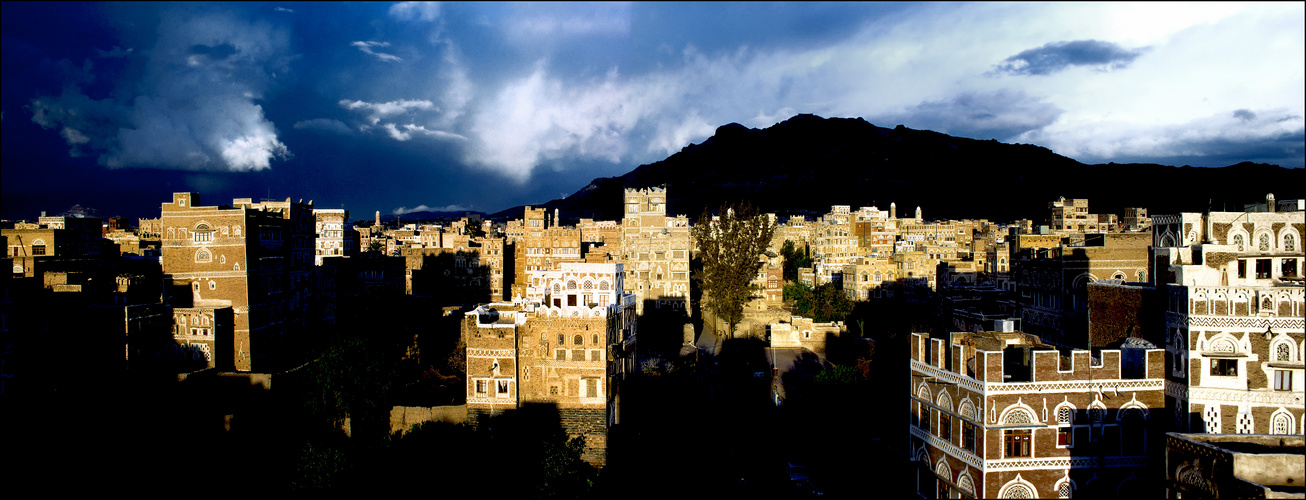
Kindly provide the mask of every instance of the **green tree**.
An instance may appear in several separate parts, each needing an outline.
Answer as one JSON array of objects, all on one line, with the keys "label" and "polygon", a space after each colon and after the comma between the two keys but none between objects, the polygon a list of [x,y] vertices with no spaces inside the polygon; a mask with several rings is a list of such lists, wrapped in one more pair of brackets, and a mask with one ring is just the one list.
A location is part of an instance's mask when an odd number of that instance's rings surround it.
[{"label": "green tree", "polygon": [[792,240],[786,240],[781,248],[780,253],[783,258],[783,276],[786,281],[798,281],[798,268],[810,267],[812,263],[811,257],[807,255],[807,250],[806,246],[800,251]]},{"label": "green tree", "polygon": [[744,304],[756,289],[752,283],[763,263],[759,258],[768,247],[776,227],[765,214],[758,213],[749,205],[739,204],[722,208],[718,220],[714,220],[705,212],[691,229],[691,233],[699,248],[698,255],[702,265],[701,270],[696,277],[704,294],[702,305],[727,322],[732,339],[737,324],[742,320]]},{"label": "green tree", "polygon": [[803,316],[810,317],[815,303],[815,295],[811,287],[801,282],[787,283],[783,289],[783,297],[785,301],[793,301],[792,312],[798,315]]},{"label": "green tree", "polygon": [[813,319],[818,322],[842,321],[852,312],[853,304],[847,297],[844,291],[837,283],[827,283],[818,286],[814,291],[815,296],[812,314]]},{"label": "green tree", "polygon": [[380,242],[376,240],[372,240],[368,245],[365,252],[376,253],[382,253],[384,250],[384,246]]}]

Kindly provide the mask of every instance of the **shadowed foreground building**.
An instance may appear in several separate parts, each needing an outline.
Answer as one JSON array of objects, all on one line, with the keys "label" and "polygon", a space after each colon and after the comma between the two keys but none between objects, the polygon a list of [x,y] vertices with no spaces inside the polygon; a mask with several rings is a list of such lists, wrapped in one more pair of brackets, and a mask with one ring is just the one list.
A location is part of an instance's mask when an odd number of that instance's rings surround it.
[{"label": "shadowed foreground building", "polygon": [[1167,498],[1306,498],[1306,466],[1302,458],[1305,448],[1302,436],[1229,435],[1167,433],[1165,447]]},{"label": "shadowed foreground building", "polygon": [[913,332],[911,342],[911,419],[909,449],[918,466],[918,492],[928,498],[1066,498],[1086,494],[1154,497],[1159,494],[1160,463],[1148,457],[1160,455],[1165,417],[1163,383],[1164,351],[1143,341],[1131,342],[1117,350],[1074,350],[1065,355],[1032,335],[1016,332],[953,333],[948,341]]},{"label": "shadowed foreground building", "polygon": [[586,442],[582,458],[597,466],[606,463],[607,430],[620,420],[620,385],[626,374],[634,370],[636,326],[635,295],[623,292],[623,264],[563,263],[559,271],[527,271],[526,297],[520,301],[484,304],[466,313],[461,331],[466,345],[467,409],[470,421],[535,403],[555,406],[564,431],[571,436],[584,436]]}]

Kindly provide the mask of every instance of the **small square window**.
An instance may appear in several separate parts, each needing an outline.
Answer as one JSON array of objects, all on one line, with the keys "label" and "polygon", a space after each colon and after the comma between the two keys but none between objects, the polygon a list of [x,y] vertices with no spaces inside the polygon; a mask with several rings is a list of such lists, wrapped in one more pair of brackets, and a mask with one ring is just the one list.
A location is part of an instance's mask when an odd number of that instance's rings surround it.
[{"label": "small square window", "polygon": [[1210,365],[1210,375],[1215,376],[1237,376],[1238,360],[1234,359],[1212,359]]}]

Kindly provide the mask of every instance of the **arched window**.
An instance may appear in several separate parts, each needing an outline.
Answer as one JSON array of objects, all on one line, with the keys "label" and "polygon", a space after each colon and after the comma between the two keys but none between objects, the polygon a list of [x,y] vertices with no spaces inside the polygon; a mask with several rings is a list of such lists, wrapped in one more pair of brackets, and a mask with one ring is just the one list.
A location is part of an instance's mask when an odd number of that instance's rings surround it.
[{"label": "arched window", "polygon": [[573,290],[577,289],[577,283],[573,280],[571,280],[567,282],[567,289],[569,290]]},{"label": "arched window", "polygon": [[1089,418],[1090,422],[1096,423],[1100,423],[1103,421],[1105,414],[1105,408],[1094,407],[1089,409]]},{"label": "arched window", "polygon": [[583,284],[583,289],[586,290],[592,290],[593,288],[593,283],[589,281],[585,281]]},{"label": "arched window", "polygon": [[1293,234],[1289,233],[1284,235],[1283,242],[1283,250],[1287,252],[1295,252],[1295,238]]},{"label": "arched window", "polygon": [[212,258],[211,253],[206,249],[201,249],[196,252],[195,257],[195,261],[200,263],[211,262]]},{"label": "arched window", "polygon": [[1068,481],[1064,481],[1057,487],[1058,493],[1058,498],[1066,499],[1071,498],[1072,490],[1072,484]]},{"label": "arched window", "polygon": [[1281,409],[1272,415],[1270,428],[1271,434],[1282,435],[1294,434],[1292,415]]},{"label": "arched window", "polygon": [[1274,356],[1275,361],[1291,361],[1291,351],[1288,343],[1282,341],[1276,344]]},{"label": "arched window", "polygon": [[1233,237],[1233,244],[1236,245],[1238,251],[1240,252],[1245,251],[1245,244],[1244,240],[1243,235],[1239,234],[1235,234]]},{"label": "arched window", "polygon": [[560,333],[557,336],[557,344],[562,347],[565,343],[565,339],[564,334]]},{"label": "arched window", "polygon": [[609,286],[608,281],[604,280],[599,282],[599,290],[604,291],[605,291],[609,290]]},{"label": "arched window", "polygon": [[1263,252],[1267,252],[1270,251],[1270,238],[1268,233],[1263,233],[1259,236],[1258,243],[1258,249]]},{"label": "arched window", "polygon": [[573,344],[576,345],[582,345],[583,343],[583,336],[581,335],[575,335],[573,339]]},{"label": "arched window", "polygon": [[1032,423],[1033,421],[1032,415],[1027,411],[1023,409],[1013,409],[1004,418],[1004,424],[1015,424]]},{"label": "arched window", "polygon": [[599,338],[598,334],[593,334],[592,337],[592,344],[597,346],[598,344],[599,346]]},{"label": "arched window", "polygon": [[192,235],[194,242],[212,242],[214,230],[206,223],[198,223],[196,226]]},{"label": "arched window", "polygon": [[1037,498],[1032,488],[1025,484],[1012,484],[1005,488],[1000,497],[1006,499],[1028,499]]},{"label": "arched window", "polygon": [[1073,423],[1073,415],[1074,411],[1072,407],[1068,406],[1060,406],[1057,411],[1057,419],[1058,423],[1068,425]]}]

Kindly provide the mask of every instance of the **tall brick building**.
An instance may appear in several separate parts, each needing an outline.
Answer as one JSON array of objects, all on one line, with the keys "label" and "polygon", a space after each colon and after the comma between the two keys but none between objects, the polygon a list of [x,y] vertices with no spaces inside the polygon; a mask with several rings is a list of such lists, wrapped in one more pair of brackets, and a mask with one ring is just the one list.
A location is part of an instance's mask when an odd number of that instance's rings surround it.
[{"label": "tall brick building", "polygon": [[[1306,305],[1302,274],[1303,258],[1302,237],[1306,232],[1306,212],[1267,212],[1187,213],[1157,216],[1152,219],[1157,287],[1165,302],[1164,323],[1169,361],[1167,365],[1167,395],[1176,431],[1197,433],[1300,434],[1306,426],[1304,419],[1303,321]],[[1271,197],[1267,207],[1276,207]]]},{"label": "tall brick building", "polygon": [[[174,193],[172,202],[162,204],[160,223],[162,235],[161,262],[169,302],[175,307],[215,309],[230,307],[232,311],[230,351],[215,352],[213,362],[218,367],[245,371],[266,369],[274,360],[274,347],[289,329],[302,325],[313,291],[311,284],[314,247],[312,205],[289,201],[254,203],[249,199],[236,199],[231,206],[203,206],[197,193]],[[178,335],[190,335],[190,329],[178,330]]]},{"label": "tall brick building", "polygon": [[659,308],[666,307],[690,310],[690,286],[689,267],[691,244],[688,218],[684,215],[667,216],[666,188],[654,187],[646,189],[625,189],[624,194],[624,217],[621,224],[621,253],[626,272],[625,291],[636,296],[639,314],[643,314],[645,305],[650,303]]},{"label": "tall brick building", "polygon": [[918,466],[918,492],[928,498],[1068,498],[1085,494],[1154,497],[1160,493],[1161,465],[1156,459],[1163,449],[1164,424],[1164,351],[1143,341],[1128,343],[1120,349],[1098,351],[1076,350],[1063,353],[1022,332],[953,333],[946,341],[913,332],[911,342],[911,417],[909,450]]},{"label": "tall brick building", "polygon": [[470,420],[477,421],[481,415],[494,414],[533,403],[556,407],[563,429],[571,436],[585,436],[586,446],[582,458],[599,466],[606,462],[607,429],[620,420],[620,387],[625,375],[635,369],[636,326],[635,295],[623,292],[623,264],[563,263],[557,271],[529,270],[526,297],[519,301],[484,304],[467,313],[461,330],[466,345],[467,405]]}]

